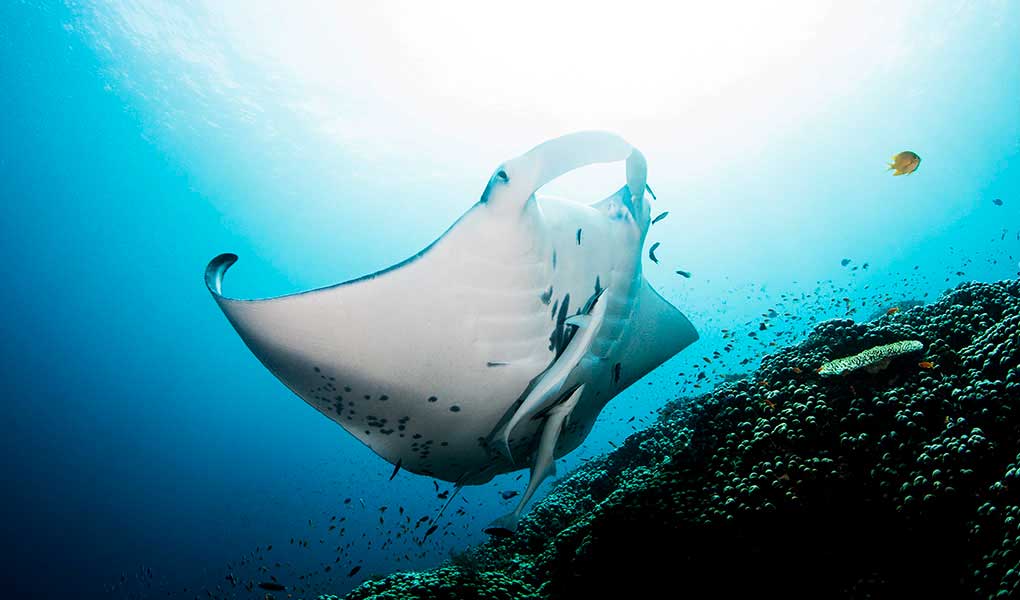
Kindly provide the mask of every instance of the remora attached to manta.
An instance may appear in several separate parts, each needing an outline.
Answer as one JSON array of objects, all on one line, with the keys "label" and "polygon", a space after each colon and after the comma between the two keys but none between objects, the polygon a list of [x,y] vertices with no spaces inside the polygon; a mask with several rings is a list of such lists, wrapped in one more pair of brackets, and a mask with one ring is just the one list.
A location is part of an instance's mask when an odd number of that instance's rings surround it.
[{"label": "remora attached to manta", "polygon": [[[542,480],[554,472],[554,460],[574,450],[587,436],[602,408],[618,393],[699,338],[689,319],[652,289],[641,273],[642,248],[650,222],[645,157],[619,136],[595,131],[575,133],[551,140],[497,167],[479,201],[438,239],[415,256],[382,271],[329,287],[270,299],[242,300],[222,296],[222,278],[237,257],[229,253],[214,258],[206,268],[206,284],[222,310],[255,356],[292,391],[398,468],[455,483],[457,487],[485,483],[497,475],[530,466],[531,480],[516,509],[491,525],[490,533],[514,531],[519,516]],[[593,206],[535,194],[543,185],[566,173],[591,163],[626,161],[626,185]]]}]

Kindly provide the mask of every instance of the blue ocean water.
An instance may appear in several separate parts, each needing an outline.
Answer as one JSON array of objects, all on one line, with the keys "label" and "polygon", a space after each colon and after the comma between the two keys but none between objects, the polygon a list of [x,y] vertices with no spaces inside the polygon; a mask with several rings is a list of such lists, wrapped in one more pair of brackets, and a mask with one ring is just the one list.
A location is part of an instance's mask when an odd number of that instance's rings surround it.
[{"label": "blue ocean water", "polygon": [[[1015,278],[1020,268],[1020,6],[1012,2],[828,6],[744,19],[717,14],[642,15],[641,5],[620,23],[591,12],[491,16],[463,7],[464,19],[396,4],[373,10],[315,4],[284,10],[233,3],[8,3],[0,8],[0,187],[5,202],[0,245],[6,268],[1,365],[8,419],[3,443],[5,587],[22,597],[190,597],[207,589],[233,591],[225,575],[259,581],[271,574],[317,591],[344,593],[367,575],[435,565],[453,551],[483,540],[482,526],[512,506],[499,492],[524,489],[518,472],[464,492],[446,526],[423,547],[398,528],[400,507],[414,522],[442,505],[432,480],[404,474],[389,482],[391,466],[288,392],[247,350],[202,286],[202,269],[220,251],[239,254],[228,288],[238,296],[261,297],[327,285],[384,268],[422,249],[477,200],[494,166],[549,138],[586,127],[617,131],[644,151],[657,200],[653,210],[671,213],[649,233],[661,263],[644,262],[649,281],[694,322],[703,339],[613,401],[584,445],[560,463],[561,473],[619,443],[668,399],[704,391],[725,375],[749,372],[769,349],[801,340],[816,321],[837,317],[862,319],[906,300],[930,300],[961,281]],[[552,191],[593,200],[619,187],[619,172],[600,168],[555,182]],[[884,164],[900,150],[917,151],[923,162],[913,175],[891,178]],[[505,44],[533,32],[574,41],[529,51]],[[719,37],[692,38],[703,27]]]}]

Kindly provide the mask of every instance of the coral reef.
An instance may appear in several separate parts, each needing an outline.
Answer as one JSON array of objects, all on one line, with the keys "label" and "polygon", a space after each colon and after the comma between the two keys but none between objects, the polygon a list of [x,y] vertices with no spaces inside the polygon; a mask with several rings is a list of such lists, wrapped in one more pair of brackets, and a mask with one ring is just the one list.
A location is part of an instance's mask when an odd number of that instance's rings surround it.
[{"label": "coral reef", "polygon": [[[711,394],[669,402],[653,425],[630,436],[618,450],[589,462],[564,479],[523,520],[514,538],[494,539],[472,550],[469,570],[450,565],[425,573],[400,573],[359,587],[348,598],[550,598],[605,597],[612,594],[701,597],[766,596],[826,598],[933,597],[1020,597],[1020,422],[1015,415],[1020,399],[1020,281],[963,284],[931,304],[866,323],[838,319],[819,324],[804,342],[766,357],[751,378],[721,384]],[[839,377],[820,378],[816,370],[831,356],[847,356],[904,339],[924,343],[917,361],[897,360],[881,371],[852,370]]]},{"label": "coral reef", "polygon": [[891,309],[895,312],[908,310],[915,307],[923,306],[927,303],[923,300],[913,299],[901,299],[875,311],[868,316],[866,321],[873,321],[889,314]]},{"label": "coral reef", "polygon": [[347,599],[400,600],[410,598],[433,599],[459,598],[463,599],[480,598],[496,600],[527,600],[539,598],[530,585],[498,571],[466,572],[455,566],[445,566],[434,570],[423,572],[398,573],[381,580],[365,582],[346,597]]}]

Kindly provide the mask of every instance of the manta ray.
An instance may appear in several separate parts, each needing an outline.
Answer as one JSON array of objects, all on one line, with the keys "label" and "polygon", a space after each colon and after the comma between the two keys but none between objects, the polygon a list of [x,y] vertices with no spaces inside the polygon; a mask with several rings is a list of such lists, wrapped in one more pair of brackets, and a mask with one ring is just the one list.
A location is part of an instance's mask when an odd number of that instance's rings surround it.
[{"label": "manta ray", "polygon": [[[555,461],[582,444],[604,406],[620,392],[699,338],[689,320],[651,287],[642,274],[642,250],[650,222],[646,161],[642,153],[614,133],[587,131],[552,139],[497,167],[478,201],[433,243],[415,255],[389,268],[329,287],[267,299],[245,300],[222,295],[223,275],[238,257],[225,253],[210,261],[204,279],[216,302],[253,354],[289,389],[400,470],[452,482],[456,487],[483,484],[500,474],[530,467],[530,481],[515,509],[486,528],[492,535],[514,532],[522,512],[541,482],[555,472]],[[544,185],[567,172],[592,164],[625,161],[626,184],[602,201],[590,205],[536,194]]]}]

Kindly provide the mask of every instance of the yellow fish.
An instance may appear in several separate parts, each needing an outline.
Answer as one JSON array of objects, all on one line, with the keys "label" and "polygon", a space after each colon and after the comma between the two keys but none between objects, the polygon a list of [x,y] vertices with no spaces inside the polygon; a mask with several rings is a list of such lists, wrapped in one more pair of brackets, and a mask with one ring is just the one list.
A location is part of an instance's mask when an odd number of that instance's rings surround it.
[{"label": "yellow fish", "polygon": [[913,173],[917,169],[922,159],[915,153],[911,151],[904,151],[895,155],[892,159],[893,162],[889,164],[889,170],[896,170],[892,175],[896,176]]}]

